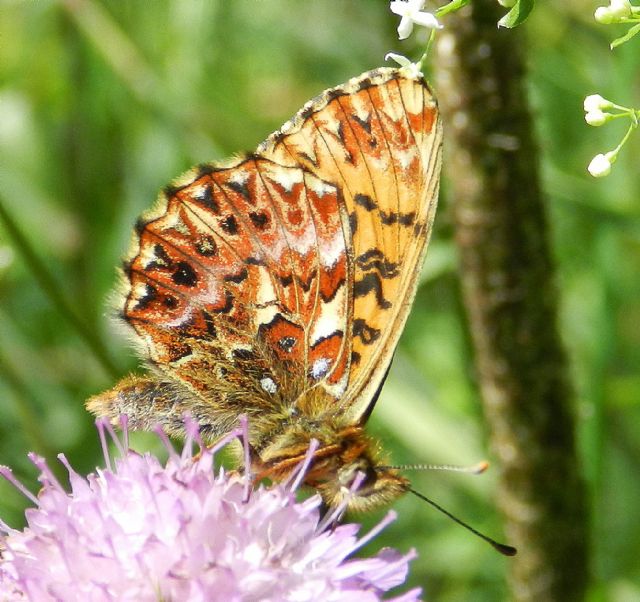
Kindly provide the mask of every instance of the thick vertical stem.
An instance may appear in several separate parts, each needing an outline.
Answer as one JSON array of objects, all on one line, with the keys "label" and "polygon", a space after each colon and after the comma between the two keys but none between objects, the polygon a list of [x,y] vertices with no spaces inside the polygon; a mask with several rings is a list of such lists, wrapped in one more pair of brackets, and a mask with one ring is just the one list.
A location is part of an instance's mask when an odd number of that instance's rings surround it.
[{"label": "thick vertical stem", "polygon": [[501,9],[496,0],[475,0],[460,16],[447,22],[449,33],[440,36],[437,62],[437,89],[445,120],[445,167],[450,177],[457,238],[461,260],[463,294],[473,338],[477,370],[494,449],[503,467],[498,501],[505,515],[508,540],[520,549],[512,562],[511,581],[513,599],[521,601],[583,600],[588,573],[588,560],[586,496],[576,457],[568,367],[556,325],[557,301],[548,232],[538,169],[539,160],[525,87],[525,68],[521,29],[513,32],[495,28]]}]

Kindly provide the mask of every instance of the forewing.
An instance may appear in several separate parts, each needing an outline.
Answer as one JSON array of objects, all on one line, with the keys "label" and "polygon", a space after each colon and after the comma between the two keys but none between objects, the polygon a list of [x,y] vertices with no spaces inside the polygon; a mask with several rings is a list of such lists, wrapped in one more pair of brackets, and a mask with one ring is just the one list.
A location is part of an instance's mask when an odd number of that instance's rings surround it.
[{"label": "forewing", "polygon": [[291,159],[324,180],[335,183],[341,192],[351,234],[349,295],[351,299],[349,337],[352,341],[349,360],[348,384],[339,404],[357,421],[365,416],[385,375],[409,311],[430,234],[437,201],[441,156],[442,131],[435,100],[423,79],[404,70],[380,69],[355,78],[343,86],[327,91],[304,107],[302,111],[258,149],[278,162]]}]

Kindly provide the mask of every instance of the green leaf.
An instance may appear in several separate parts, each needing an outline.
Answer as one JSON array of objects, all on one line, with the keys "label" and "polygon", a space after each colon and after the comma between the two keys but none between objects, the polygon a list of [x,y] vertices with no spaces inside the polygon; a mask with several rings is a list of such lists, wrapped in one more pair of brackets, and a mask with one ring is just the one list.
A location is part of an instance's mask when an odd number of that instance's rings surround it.
[{"label": "green leaf", "polygon": [[616,39],[610,45],[611,49],[613,49],[629,40],[640,32],[640,22],[629,29],[627,33],[623,36]]},{"label": "green leaf", "polygon": [[517,0],[516,4],[511,9],[507,14],[498,21],[498,27],[513,28],[524,22],[533,9],[535,0]]},{"label": "green leaf", "polygon": [[451,2],[435,11],[435,16],[439,18],[448,14],[456,11],[460,9],[466,5],[470,3],[470,0],[452,0]]}]

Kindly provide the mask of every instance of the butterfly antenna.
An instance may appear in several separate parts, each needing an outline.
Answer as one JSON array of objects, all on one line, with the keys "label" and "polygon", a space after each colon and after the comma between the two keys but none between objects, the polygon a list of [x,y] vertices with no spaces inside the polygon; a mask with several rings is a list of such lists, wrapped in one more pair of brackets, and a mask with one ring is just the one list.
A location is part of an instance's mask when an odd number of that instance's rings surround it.
[{"label": "butterfly antenna", "polygon": [[475,529],[454,515],[432,500],[424,495],[409,487],[409,491],[419,498],[423,500],[461,526],[488,543],[496,550],[500,553],[506,556],[513,556],[517,554],[517,549],[508,545],[500,543]]},{"label": "butterfly antenna", "polygon": [[474,465],[464,466],[445,464],[441,465],[431,464],[415,464],[407,465],[385,466],[376,467],[379,470],[387,470],[391,469],[404,471],[409,470],[416,470],[431,471],[429,470],[444,471],[457,472],[476,475],[481,474],[487,470],[490,462],[482,461]]}]

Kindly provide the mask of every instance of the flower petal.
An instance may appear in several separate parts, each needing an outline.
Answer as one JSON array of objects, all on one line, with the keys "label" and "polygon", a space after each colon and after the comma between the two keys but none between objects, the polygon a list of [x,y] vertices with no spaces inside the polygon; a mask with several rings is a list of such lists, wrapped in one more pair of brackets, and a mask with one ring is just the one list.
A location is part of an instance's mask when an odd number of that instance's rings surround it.
[{"label": "flower petal", "polygon": [[400,41],[401,40],[408,38],[411,34],[413,30],[413,20],[406,16],[402,18],[397,30]]}]

